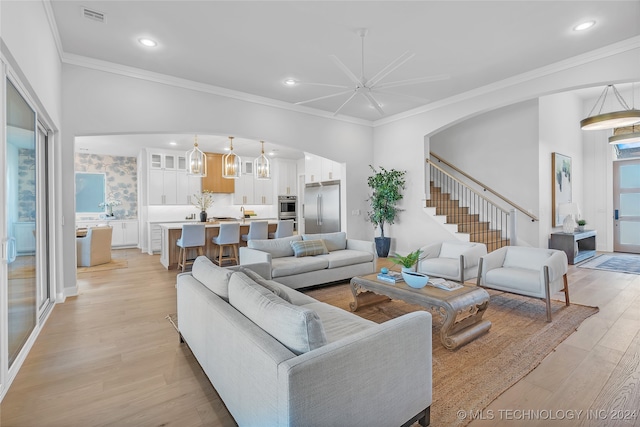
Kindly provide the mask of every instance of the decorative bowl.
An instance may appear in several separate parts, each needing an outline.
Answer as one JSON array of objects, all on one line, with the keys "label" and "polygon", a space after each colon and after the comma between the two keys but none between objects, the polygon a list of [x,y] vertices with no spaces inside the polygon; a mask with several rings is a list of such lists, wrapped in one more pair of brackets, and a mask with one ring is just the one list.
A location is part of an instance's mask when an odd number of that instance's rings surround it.
[{"label": "decorative bowl", "polygon": [[427,283],[429,279],[429,276],[418,272],[412,271],[402,271],[402,276],[406,284],[413,288],[423,288]]}]

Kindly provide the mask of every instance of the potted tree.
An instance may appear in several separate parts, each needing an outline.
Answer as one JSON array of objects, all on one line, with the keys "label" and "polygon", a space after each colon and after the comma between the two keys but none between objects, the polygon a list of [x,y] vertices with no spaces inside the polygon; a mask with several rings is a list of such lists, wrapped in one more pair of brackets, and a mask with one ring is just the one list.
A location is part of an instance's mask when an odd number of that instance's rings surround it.
[{"label": "potted tree", "polygon": [[400,191],[405,188],[405,177],[406,171],[400,171],[393,169],[387,170],[381,166],[378,172],[373,166],[369,165],[374,174],[368,177],[367,183],[372,190],[371,196],[367,199],[370,203],[371,209],[367,214],[368,220],[372,223],[375,228],[380,227],[380,237],[375,237],[376,249],[379,257],[387,257],[389,252],[390,244],[390,238],[385,236],[384,227],[386,223],[393,224],[400,209],[397,208],[397,202],[404,198]]}]

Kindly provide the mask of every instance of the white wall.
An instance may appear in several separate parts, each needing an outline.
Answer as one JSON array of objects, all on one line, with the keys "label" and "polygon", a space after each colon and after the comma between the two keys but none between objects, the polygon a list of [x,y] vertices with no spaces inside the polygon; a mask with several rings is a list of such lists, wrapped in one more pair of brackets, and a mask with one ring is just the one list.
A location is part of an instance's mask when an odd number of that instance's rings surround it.
[{"label": "white wall", "polygon": [[[406,170],[409,178],[402,207],[411,209],[400,214],[400,221],[390,228],[389,236],[396,239],[399,252],[413,250],[419,245],[451,237],[438,226],[425,220],[419,207],[426,191],[426,181],[424,177],[424,163],[428,150],[429,138],[440,131],[477,115],[509,105],[551,94],[584,87],[603,86],[610,83],[640,81],[640,36],[632,39],[519,76],[451,98],[399,116],[381,120],[374,125],[374,164]],[[550,191],[550,168],[548,174],[541,172],[539,184],[540,192]],[[538,242],[545,242],[552,229],[540,224]],[[545,215],[543,202],[551,195],[540,194],[540,217],[550,217],[550,209]]]},{"label": "white wall", "polygon": [[[538,196],[539,190],[538,173],[539,169],[538,154],[538,100],[531,100],[498,109],[469,119],[430,137],[430,151],[459,168],[532,214],[538,216],[540,211]],[[518,226],[518,245],[538,246],[538,223],[532,221],[524,214],[518,213],[516,219]],[[496,199],[485,193],[488,199],[495,200],[497,205],[508,211],[510,207],[505,203]]]},{"label": "white wall", "polygon": [[[221,134],[267,141],[320,155],[347,164],[346,191],[352,196],[347,199],[346,212],[366,210],[366,183],[363,179],[372,160],[372,129],[368,126],[335,120],[219,96],[190,89],[73,65],[65,64],[63,71],[63,184],[68,188],[73,188],[73,153],[75,136],[100,135],[119,133],[176,133]],[[70,222],[64,231],[64,254],[72,254],[64,259],[66,294],[75,293],[75,232]],[[371,230],[363,220],[363,215],[347,217],[346,230],[351,238],[371,238]],[[63,196],[64,215],[72,219],[74,213],[73,191]]]}]

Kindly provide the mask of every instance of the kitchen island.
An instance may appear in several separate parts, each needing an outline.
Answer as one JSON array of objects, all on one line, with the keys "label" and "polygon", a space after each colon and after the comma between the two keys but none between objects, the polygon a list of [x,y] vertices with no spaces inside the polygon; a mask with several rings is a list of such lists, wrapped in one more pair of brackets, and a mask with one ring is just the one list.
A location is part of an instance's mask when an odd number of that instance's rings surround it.
[{"label": "kitchen island", "polygon": [[[177,240],[181,237],[183,223],[172,223],[171,222],[158,224],[161,231],[161,252],[160,261],[163,266],[169,270],[177,268],[179,255],[179,248],[176,244]],[[205,228],[206,232],[204,255],[211,259],[214,257],[215,246],[212,241],[212,238],[218,236],[221,221],[214,221],[212,222],[206,222]],[[235,221],[240,223],[240,236],[249,232],[249,226],[250,222],[257,219],[248,219],[243,221],[241,220]],[[276,231],[278,221],[274,219],[268,219],[269,224],[268,229],[269,234]],[[239,246],[246,246],[246,243],[240,238]],[[193,221],[186,221],[185,224],[193,224]]]}]

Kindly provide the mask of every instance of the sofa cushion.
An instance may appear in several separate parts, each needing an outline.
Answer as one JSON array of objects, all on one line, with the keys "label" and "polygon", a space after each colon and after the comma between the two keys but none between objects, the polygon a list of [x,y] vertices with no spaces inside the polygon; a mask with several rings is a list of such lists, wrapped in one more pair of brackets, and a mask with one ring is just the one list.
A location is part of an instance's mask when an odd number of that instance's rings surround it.
[{"label": "sofa cushion", "polygon": [[258,284],[264,287],[279,297],[288,302],[291,303],[291,300],[286,292],[275,284],[276,282],[269,280],[265,279],[257,273],[247,268],[240,267],[239,271],[247,275],[251,279]]},{"label": "sofa cushion", "polygon": [[454,242],[444,241],[441,246],[439,257],[444,258],[452,258],[459,259],[460,255],[465,251],[469,249],[472,245],[468,243],[464,243],[460,242],[461,243]]},{"label": "sofa cushion", "polygon": [[294,275],[328,268],[328,260],[321,257],[295,257],[287,257],[272,259],[272,277],[275,279],[279,277]]},{"label": "sofa cushion", "polygon": [[290,242],[292,248],[294,252],[295,257],[313,256],[318,255],[327,254],[328,252],[323,240],[303,240],[305,241]]},{"label": "sofa cushion", "polygon": [[357,264],[373,261],[374,257],[372,253],[368,252],[346,249],[344,250],[334,251],[327,254],[318,256],[320,258],[326,259],[328,262],[328,268],[335,268]]},{"label": "sofa cushion", "polygon": [[320,347],[326,344],[326,338],[323,326],[317,313],[311,309],[290,304],[255,282],[242,272],[236,272],[231,277],[229,284],[229,303],[258,326],[296,354],[301,354]]},{"label": "sofa cushion", "polygon": [[194,262],[192,268],[192,276],[213,292],[222,298],[226,301],[229,299],[228,284],[233,271],[218,266],[205,256],[198,256]]},{"label": "sofa cushion", "polygon": [[327,343],[331,343],[359,332],[375,326],[375,322],[362,318],[354,314],[322,302],[314,301],[315,302],[303,305],[303,307],[314,310],[318,315],[322,323],[326,338]]},{"label": "sofa cushion", "polygon": [[273,259],[276,258],[293,256],[294,252],[291,246],[290,242],[295,241],[301,241],[302,237],[299,235],[296,235],[287,237],[274,239],[260,240],[252,240],[248,241],[247,246],[250,248],[270,253]]},{"label": "sofa cushion", "polygon": [[498,268],[490,270],[486,273],[485,280],[489,287],[495,287],[502,290],[511,291],[520,294],[539,296],[544,295],[544,291],[541,284],[539,271],[529,269],[504,267],[506,268]]},{"label": "sofa cushion", "polygon": [[346,249],[346,240],[347,242],[346,232],[335,232],[331,233],[302,234],[302,240],[316,240],[320,239],[324,240],[325,245],[329,251],[343,250]]},{"label": "sofa cushion", "polygon": [[529,269],[540,271],[553,252],[551,251],[540,250],[539,248],[515,247],[510,247],[506,253],[503,265],[505,267]]}]

